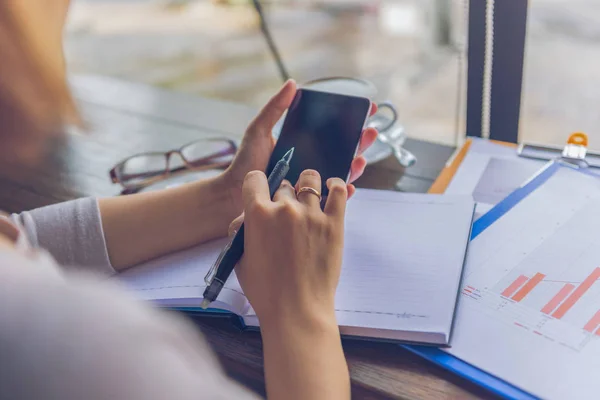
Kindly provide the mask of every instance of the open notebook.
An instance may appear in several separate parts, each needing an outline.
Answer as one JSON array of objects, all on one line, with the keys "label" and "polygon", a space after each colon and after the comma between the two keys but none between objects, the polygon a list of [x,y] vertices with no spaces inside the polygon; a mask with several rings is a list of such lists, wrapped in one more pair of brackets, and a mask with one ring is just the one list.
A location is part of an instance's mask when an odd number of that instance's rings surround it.
[{"label": "open notebook", "polygon": [[[342,272],[336,296],[336,314],[342,335],[441,345],[447,345],[449,341],[462,271],[468,244],[474,208],[474,203],[469,196],[425,195],[368,190],[358,190],[354,198],[349,201],[346,214],[345,245]],[[226,240],[217,240],[197,247],[164,257],[133,268],[119,275],[120,279],[142,298],[166,307],[198,311],[205,285],[204,276],[220,252]],[[211,307],[237,314],[245,326],[258,327],[258,321],[236,278],[233,274],[215,303]]]}]

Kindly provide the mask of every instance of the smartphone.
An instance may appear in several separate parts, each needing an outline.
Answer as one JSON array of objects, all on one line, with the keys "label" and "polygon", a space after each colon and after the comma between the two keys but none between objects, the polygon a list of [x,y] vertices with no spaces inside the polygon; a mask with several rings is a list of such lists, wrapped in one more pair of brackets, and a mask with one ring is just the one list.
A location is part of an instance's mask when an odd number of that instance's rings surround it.
[{"label": "smartphone", "polygon": [[352,161],[357,153],[362,131],[364,130],[371,106],[370,100],[362,97],[357,97],[303,89],[299,89],[288,111],[283,123],[280,134],[269,162],[266,173],[268,177],[276,164],[290,148],[295,147],[294,153],[286,179],[295,185],[302,171],[309,169],[314,169],[320,173],[322,181],[321,193],[325,197],[327,193],[326,182],[329,178],[336,177],[348,181]]}]

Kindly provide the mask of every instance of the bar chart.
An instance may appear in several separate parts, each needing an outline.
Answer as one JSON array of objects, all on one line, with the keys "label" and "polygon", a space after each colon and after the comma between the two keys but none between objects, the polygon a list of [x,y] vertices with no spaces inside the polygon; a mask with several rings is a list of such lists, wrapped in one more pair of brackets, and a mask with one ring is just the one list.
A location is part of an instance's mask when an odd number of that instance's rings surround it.
[{"label": "bar chart", "polygon": [[[559,320],[563,318],[592,287],[600,278],[600,267],[596,267],[580,284],[566,283],[540,308],[540,312]],[[531,277],[521,274],[516,278],[501,292],[501,296],[518,303],[523,301],[531,292],[543,282],[546,275],[542,273],[538,272]],[[599,308],[587,323],[581,328],[586,331],[594,334],[600,337],[600,305]]]},{"label": "bar chart", "polygon": [[[559,175],[561,171],[496,220],[482,217],[468,253],[462,288],[456,315],[455,332],[448,352],[469,364],[527,391],[540,398],[573,399],[597,399],[600,392],[600,381],[597,377],[600,370],[600,241],[598,234],[600,218],[600,183],[595,176],[565,173]],[[506,208],[498,207],[497,212],[505,212]]]},{"label": "bar chart", "polygon": [[[561,202],[570,204],[558,213],[556,206],[545,203],[541,194],[534,207],[524,208],[523,212],[504,217],[475,239],[469,253],[461,301],[475,315],[486,315],[516,335],[530,335],[525,341],[534,341],[542,346],[551,342],[564,348],[580,352],[591,347],[600,349],[600,248],[597,235],[600,218],[600,195],[596,200],[583,193],[579,199],[565,195]],[[550,189],[555,193],[565,193],[560,184]]]},{"label": "bar chart", "polygon": [[569,295],[565,301],[553,312],[552,316],[559,319],[563,317],[573,306],[591,287],[600,277],[600,268],[596,268],[581,284],[574,289],[573,293]]},{"label": "bar chart", "polygon": [[[535,251],[511,255],[521,259],[513,268],[503,268],[500,256],[489,257],[489,262],[495,264],[495,271],[486,270],[485,274],[472,274],[465,282],[462,295],[482,311],[494,315],[495,319],[531,335],[538,340],[553,342],[576,352],[580,352],[594,341],[600,346],[600,248],[588,237],[581,236],[568,250],[550,252],[546,247],[549,239],[545,237],[545,245],[535,246]],[[558,243],[551,243],[556,249],[562,248]]]},{"label": "bar chart", "polygon": [[[549,299],[539,311],[556,319],[562,319],[592,287],[600,278],[600,268],[595,268],[580,284],[566,283]],[[546,275],[537,271],[531,278],[525,275],[520,275],[511,282],[501,293],[502,297],[509,299],[518,303],[523,301],[531,292],[543,282]],[[594,334],[600,337],[600,305],[599,308],[587,323],[581,328],[586,331]]]}]

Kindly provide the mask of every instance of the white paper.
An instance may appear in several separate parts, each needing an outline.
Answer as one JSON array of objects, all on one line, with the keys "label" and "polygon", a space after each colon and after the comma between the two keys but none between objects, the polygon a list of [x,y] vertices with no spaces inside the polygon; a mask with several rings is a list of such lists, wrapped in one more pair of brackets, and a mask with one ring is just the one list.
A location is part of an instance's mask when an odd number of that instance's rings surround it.
[{"label": "white paper", "polygon": [[464,196],[437,196],[364,190],[360,192],[348,203],[343,267],[336,298],[337,318],[341,326],[437,333],[445,336],[449,335],[454,313],[456,299],[470,228],[474,204]]},{"label": "white paper", "polygon": [[515,149],[484,140],[472,139],[473,141],[466,156],[447,187],[446,194],[457,194],[470,195],[477,204],[476,218],[482,215],[519,187],[530,177],[543,167],[546,162],[518,157]]},{"label": "white paper", "polygon": [[[203,279],[227,242],[227,239],[219,239],[196,247],[159,258],[122,272],[118,277],[142,299],[155,302],[160,305],[174,307],[199,307],[206,284]],[[219,302],[213,306],[240,314],[244,314],[249,306],[234,272],[219,295]]]},{"label": "white paper", "polygon": [[[596,282],[561,319],[540,312],[567,283],[576,287],[600,265],[600,237],[597,230],[600,225],[600,179],[562,168],[552,178],[488,228],[471,242],[451,346],[448,352],[537,396],[549,399],[598,399],[600,390],[600,337],[582,329],[600,308],[600,283]],[[521,300],[512,299],[523,287],[512,294],[501,295],[520,275],[533,278],[537,272],[546,276]]]}]

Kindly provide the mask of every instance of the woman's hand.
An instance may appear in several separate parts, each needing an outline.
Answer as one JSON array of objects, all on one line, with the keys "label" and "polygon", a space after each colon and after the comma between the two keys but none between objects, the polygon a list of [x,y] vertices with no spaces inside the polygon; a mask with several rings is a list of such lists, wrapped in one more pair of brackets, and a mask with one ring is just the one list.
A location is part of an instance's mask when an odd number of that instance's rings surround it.
[{"label": "woman's hand", "polygon": [[[291,81],[285,84],[277,95],[272,98],[248,127],[237,155],[232,164],[222,175],[214,178],[202,180],[168,190],[102,199],[99,202],[103,227],[110,259],[114,269],[121,270],[150,259],[172,252],[199,244],[226,234],[229,222],[243,211],[242,184],[247,173],[255,170],[264,171],[274,147],[272,132],[273,127],[291,103],[296,93],[295,83]],[[350,182],[356,179],[363,173],[366,163],[364,157],[358,156],[352,163]],[[373,129],[368,129],[363,132],[359,150],[360,154],[376,140],[377,132]],[[355,190],[350,184],[347,189],[350,194]],[[372,112],[376,112],[376,107],[372,107]]]},{"label": "woman's hand", "polygon": [[[324,210],[321,210],[319,196],[306,192],[300,193],[297,200],[295,190],[288,182],[284,182],[271,201],[266,175],[262,172],[254,171],[248,174],[243,185],[243,194],[245,206],[245,252],[236,272],[243,289],[263,326],[269,327],[291,319],[303,319],[302,323],[321,323],[334,321],[334,297],[340,273],[343,244],[344,218],[347,195],[346,184],[340,179],[331,179],[326,183],[330,191]],[[298,187],[311,187],[317,190],[321,189],[321,178],[317,171],[307,170],[300,175]]]},{"label": "woman's hand", "polygon": [[[266,175],[255,170],[247,175],[243,184],[243,196],[245,215],[245,254],[236,269],[237,277],[259,320],[263,336],[267,390],[269,398],[299,398],[324,399],[349,398],[349,376],[342,349],[334,308],[335,291],[339,280],[342,257],[345,209],[348,193],[346,183],[336,177],[327,182],[329,193],[324,209],[321,210],[319,196],[308,192],[301,192],[297,199],[295,190],[288,182],[284,182],[271,201]],[[298,181],[298,188],[310,187],[320,191],[321,179],[317,171],[307,170],[302,173]]]},{"label": "woman's hand", "polygon": [[[231,188],[230,192],[235,215],[240,215],[243,206],[241,187],[247,173],[251,171],[265,171],[275,143],[272,133],[274,126],[291,104],[296,93],[296,83],[290,80],[284,84],[280,90],[263,108],[247,129],[238,152],[232,164],[223,176],[227,186]],[[367,148],[373,144],[377,137],[377,131],[371,127],[363,132],[359,148],[359,156],[354,159],[351,167],[350,184],[360,177],[364,171],[366,164],[365,158],[361,155]],[[354,193],[354,185],[349,185],[348,189],[350,196]],[[371,108],[371,115],[378,111],[374,103]]]}]

